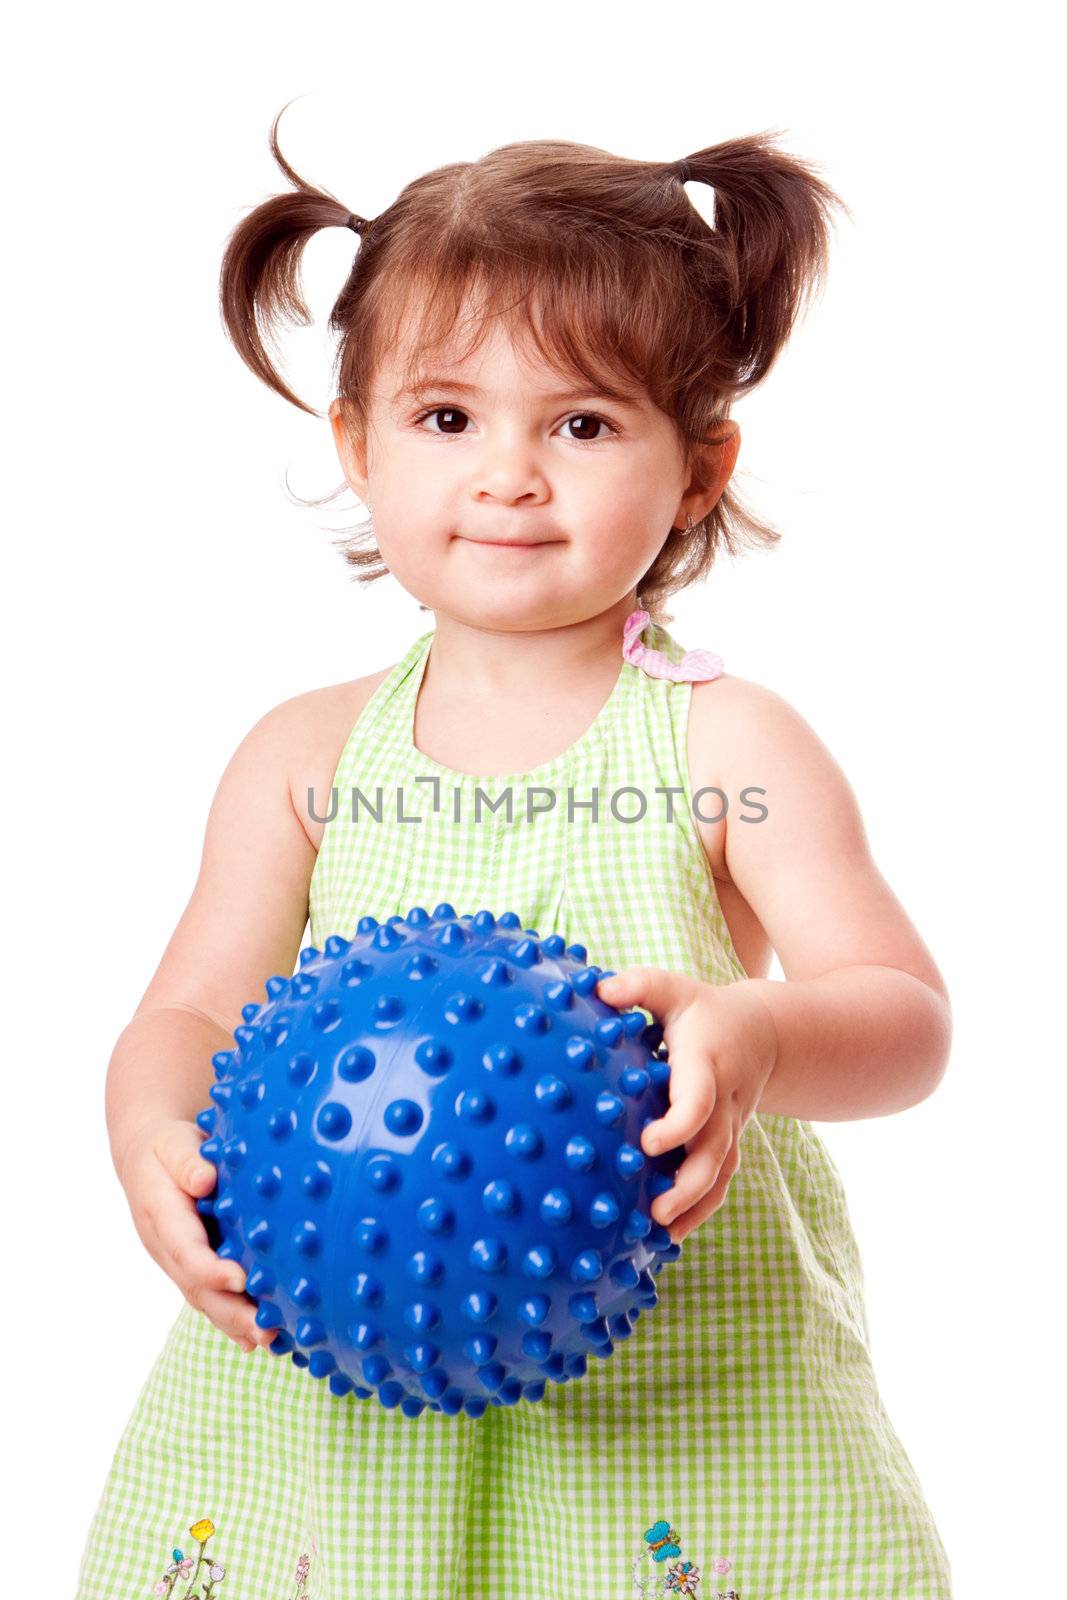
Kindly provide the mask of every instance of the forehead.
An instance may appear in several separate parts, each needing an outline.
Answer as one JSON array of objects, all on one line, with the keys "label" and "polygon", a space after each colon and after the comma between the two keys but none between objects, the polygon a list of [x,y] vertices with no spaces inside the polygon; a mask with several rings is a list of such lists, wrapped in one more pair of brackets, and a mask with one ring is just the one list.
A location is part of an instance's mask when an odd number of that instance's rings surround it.
[{"label": "forehead", "polygon": [[394,335],[383,348],[375,388],[386,403],[395,403],[445,383],[457,391],[504,398],[518,390],[527,395],[552,400],[601,397],[634,409],[645,409],[650,402],[639,381],[631,374],[616,370],[584,349],[581,339],[568,340],[566,351],[547,347],[526,307],[513,308],[509,315],[481,315],[476,305],[466,302],[454,325],[424,340],[420,305],[409,304],[394,325]]}]

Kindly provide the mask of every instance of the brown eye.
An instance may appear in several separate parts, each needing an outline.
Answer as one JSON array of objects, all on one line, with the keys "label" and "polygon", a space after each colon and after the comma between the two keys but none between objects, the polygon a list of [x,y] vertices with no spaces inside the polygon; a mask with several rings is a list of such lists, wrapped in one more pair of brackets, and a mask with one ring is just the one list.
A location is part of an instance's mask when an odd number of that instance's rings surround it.
[{"label": "brown eye", "polygon": [[586,431],[572,433],[572,437],[579,442],[596,442],[600,436],[594,431],[601,426],[609,426],[603,418],[591,413],[578,413],[567,419],[566,425],[571,426],[577,423]]},{"label": "brown eye", "polygon": [[419,419],[420,425],[430,417],[446,419],[443,425],[431,431],[437,431],[447,434],[456,434],[462,432],[462,422],[466,420],[466,413],[458,408],[448,407],[436,407],[423,414]]}]

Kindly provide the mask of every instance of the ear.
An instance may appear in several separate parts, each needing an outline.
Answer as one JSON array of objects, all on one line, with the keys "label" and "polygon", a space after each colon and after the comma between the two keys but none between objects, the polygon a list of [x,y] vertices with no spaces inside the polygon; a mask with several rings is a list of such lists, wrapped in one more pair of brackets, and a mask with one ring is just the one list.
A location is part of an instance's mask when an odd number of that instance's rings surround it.
[{"label": "ear", "polygon": [[367,476],[366,441],[345,418],[339,397],[330,402],[328,412],[336,449],[347,482],[359,498],[365,502],[368,485]]},{"label": "ear", "polygon": [[740,446],[740,428],[733,419],[726,419],[709,429],[705,440],[698,449],[697,456],[698,464],[685,495],[680,503],[675,523],[684,526],[686,517],[691,517],[694,523],[701,521],[720,498],[735,468]]}]

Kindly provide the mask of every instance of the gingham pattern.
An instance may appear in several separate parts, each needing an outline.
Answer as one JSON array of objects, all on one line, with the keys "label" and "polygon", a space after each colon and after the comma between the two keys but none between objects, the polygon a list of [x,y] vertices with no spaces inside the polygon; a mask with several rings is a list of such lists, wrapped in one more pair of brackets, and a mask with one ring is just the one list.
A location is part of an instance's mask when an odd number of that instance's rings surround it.
[{"label": "gingham pattern", "polygon": [[[808,1122],[762,1115],[749,1122],[727,1201],[656,1278],[661,1302],[581,1380],[549,1385],[541,1402],[489,1407],[481,1419],[425,1411],[413,1420],[372,1400],[339,1399],[288,1360],[260,1350],[245,1356],[199,1313],[184,1305],[124,1430],[87,1542],[76,1600],[132,1600],[151,1593],[176,1547],[198,1555],[188,1527],[206,1516],[216,1526],[204,1553],[225,1567],[222,1600],[369,1600],[393,1595],[409,1600],[609,1600],[661,1588],[674,1562],[651,1563],[643,1533],[661,1518],[673,1526],[704,1600],[735,1590],[746,1600],[946,1599],[951,1594],[947,1559],[914,1471],[880,1401],[869,1351],[861,1266],[837,1169]],[[582,943],[598,966],[659,965],[717,984],[743,979],[691,814],[685,743],[691,684],[651,678],[627,661],[599,717],[568,751],[525,774],[478,778],[450,770],[414,749],[412,716],[433,630],[417,639],[374,693],[347,742],[335,775],[339,812],[327,828],[311,885],[311,942],[320,949],[330,932],[351,936],[362,914],[385,918],[447,901],[460,913],[517,911],[524,926]],[[515,809],[472,817],[476,789],[495,799],[511,785]],[[350,817],[354,785],[373,803],[381,786],[383,821]],[[525,788],[553,790],[556,808],[525,821]],[[682,647],[651,622],[645,640],[678,662]],[[672,821],[658,789],[675,787]],[[598,788],[598,821],[582,808]],[[305,1555],[307,1581],[293,1577]]]}]

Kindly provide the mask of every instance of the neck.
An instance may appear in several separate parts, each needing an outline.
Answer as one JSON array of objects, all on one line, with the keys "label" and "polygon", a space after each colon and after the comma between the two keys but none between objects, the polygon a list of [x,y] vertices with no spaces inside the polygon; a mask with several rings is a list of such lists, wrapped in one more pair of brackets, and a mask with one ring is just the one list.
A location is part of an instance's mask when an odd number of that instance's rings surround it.
[{"label": "neck", "polygon": [[566,626],[527,630],[480,627],[435,611],[435,629],[425,679],[441,697],[516,702],[564,695],[578,682],[589,684],[601,677],[608,689],[622,667],[623,624],[637,605],[634,591],[600,614]]}]

